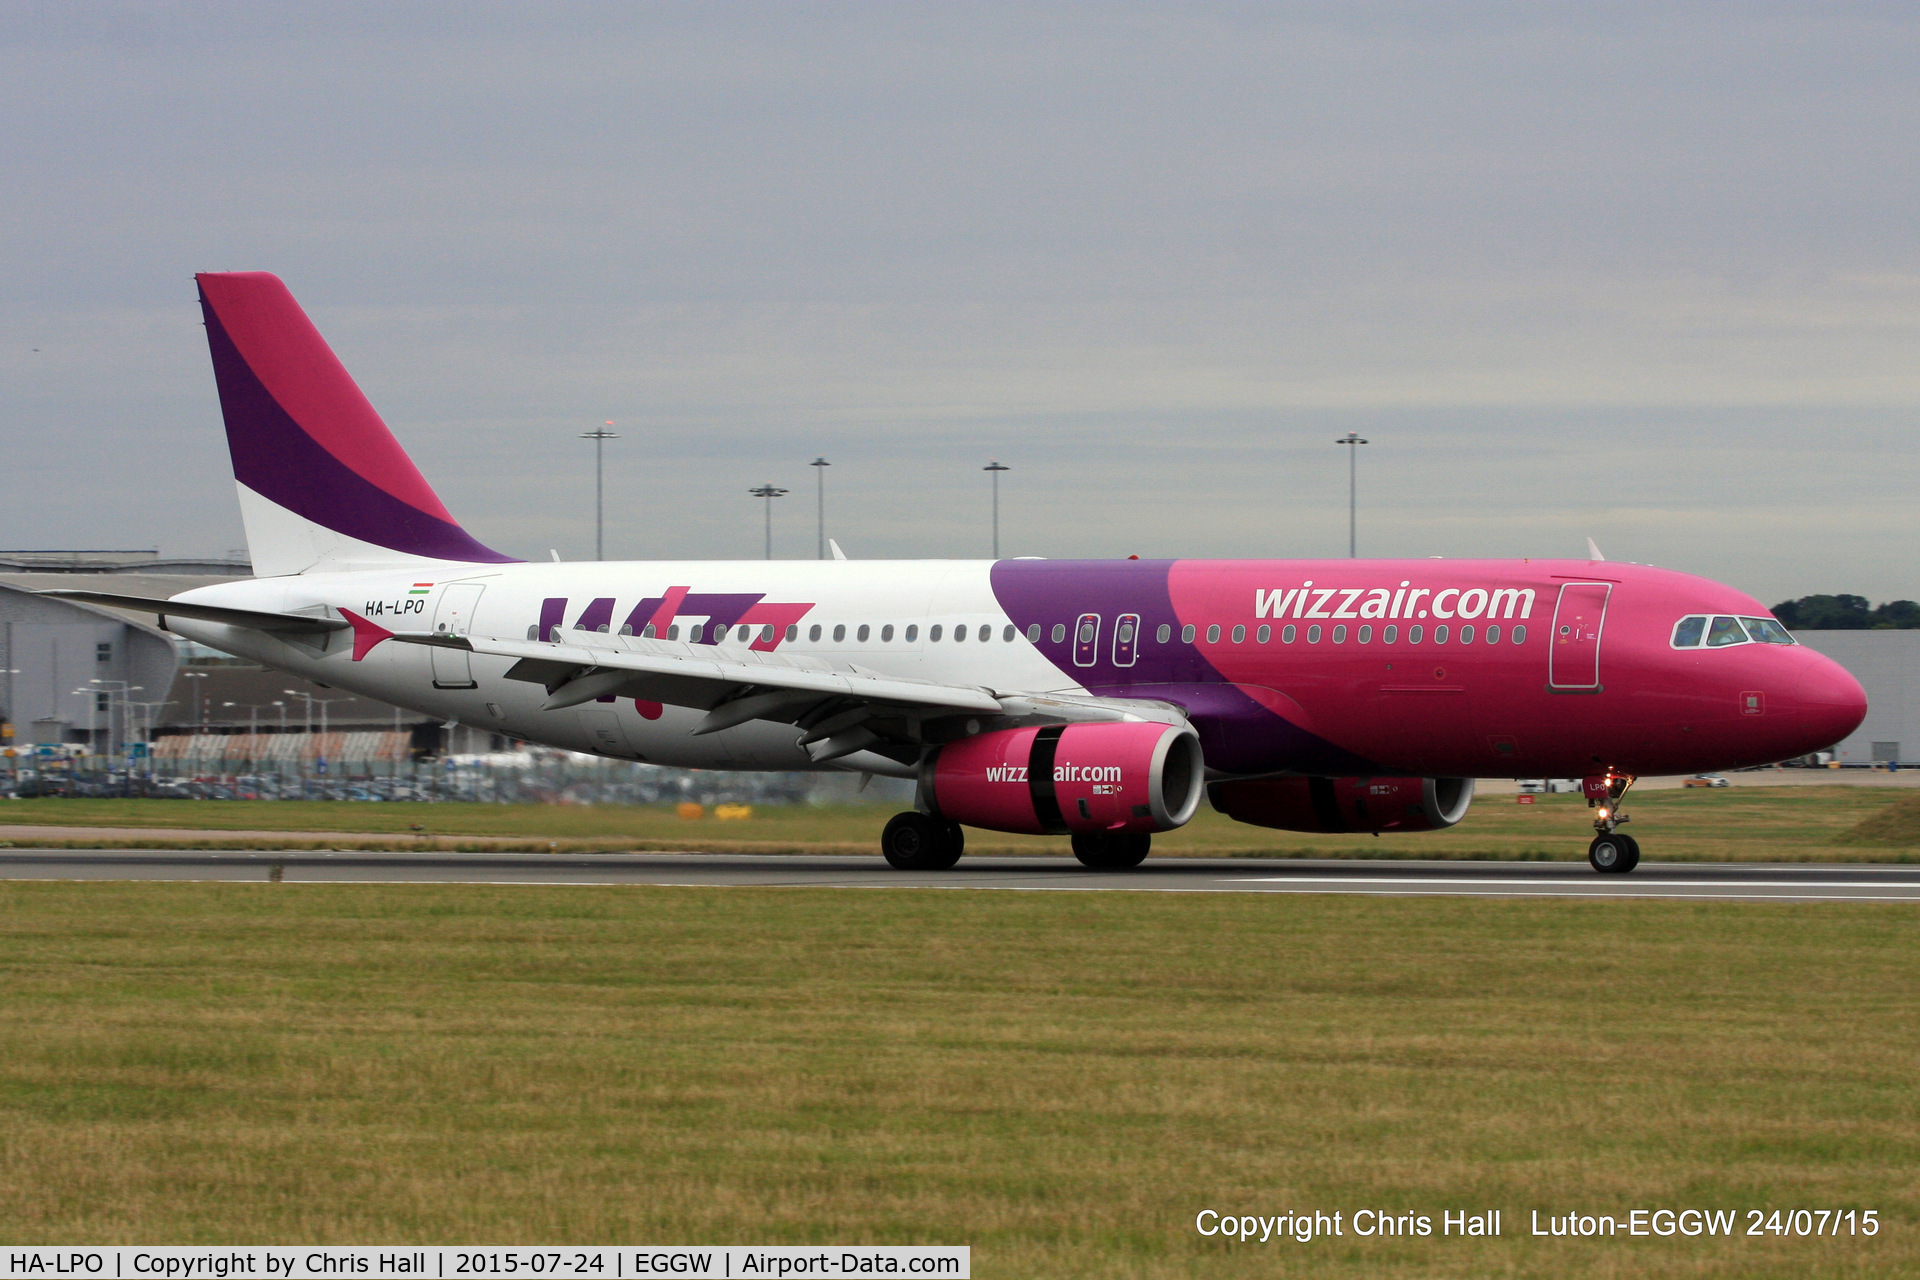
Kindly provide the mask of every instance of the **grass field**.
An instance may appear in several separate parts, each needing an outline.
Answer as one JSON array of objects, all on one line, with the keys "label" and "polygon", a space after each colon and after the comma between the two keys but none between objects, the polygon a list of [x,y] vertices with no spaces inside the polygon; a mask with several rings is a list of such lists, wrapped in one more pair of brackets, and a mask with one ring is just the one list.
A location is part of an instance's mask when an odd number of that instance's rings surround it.
[{"label": "grass field", "polygon": [[[873,853],[891,808],[876,806],[762,806],[742,821],[682,820],[668,807],[515,806],[134,800],[42,799],[0,802],[0,839],[7,824],[354,833],[371,838],[363,843],[407,846],[423,842],[408,829],[417,822],[443,844],[502,838],[528,849],[635,849],[791,853]],[[1899,860],[1920,858],[1920,797],[1879,787],[1795,787],[1640,792],[1631,799],[1631,826],[1649,860]],[[1584,800],[1557,794],[1521,806],[1510,796],[1479,799],[1463,823],[1449,831],[1387,836],[1329,836],[1271,831],[1232,822],[1205,807],[1188,827],[1155,837],[1155,854],[1290,857],[1409,857],[1582,860],[1592,832]],[[1060,839],[970,831],[967,848],[976,853],[1063,853]],[[1848,834],[1879,817],[1863,835]],[[124,843],[151,845],[146,837]],[[197,845],[222,843],[195,837]]]},{"label": "grass field", "polygon": [[[635,888],[10,883],[0,885],[0,1228],[7,1242],[966,1243],[978,1276],[1888,1276],[1920,1273],[1918,911],[1906,906]],[[1660,1208],[1877,1208],[1885,1225],[1874,1239],[1531,1239],[1527,1215]],[[1196,1212],[1504,1210],[1503,1238],[1229,1244],[1195,1235]]]}]

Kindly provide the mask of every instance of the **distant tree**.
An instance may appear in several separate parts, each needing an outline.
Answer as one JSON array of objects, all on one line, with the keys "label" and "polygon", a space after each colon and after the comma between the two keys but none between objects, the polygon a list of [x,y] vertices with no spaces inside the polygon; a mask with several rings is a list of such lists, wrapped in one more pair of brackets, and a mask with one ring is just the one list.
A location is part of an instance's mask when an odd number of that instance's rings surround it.
[{"label": "distant tree", "polygon": [[1791,630],[1916,629],[1920,629],[1920,604],[1910,600],[1894,600],[1875,607],[1864,597],[1847,594],[1813,595],[1782,602],[1773,607],[1774,615]]},{"label": "distant tree", "polygon": [[1874,611],[1874,627],[1879,628],[1902,629],[1920,629],[1920,604],[1910,600],[1895,600],[1880,605]]}]

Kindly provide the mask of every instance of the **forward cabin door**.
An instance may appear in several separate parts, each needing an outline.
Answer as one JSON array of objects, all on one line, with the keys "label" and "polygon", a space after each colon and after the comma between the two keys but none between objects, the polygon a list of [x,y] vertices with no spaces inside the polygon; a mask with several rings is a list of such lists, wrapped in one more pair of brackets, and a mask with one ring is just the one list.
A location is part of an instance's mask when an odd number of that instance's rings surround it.
[{"label": "forward cabin door", "polygon": [[[454,583],[443,587],[434,615],[433,628],[435,634],[463,636],[469,634],[477,604],[484,590],[482,584]],[[434,688],[443,689],[476,688],[470,667],[470,652],[435,647],[430,649]]]},{"label": "forward cabin door", "polygon": [[1612,584],[1600,583],[1567,583],[1561,587],[1554,615],[1549,653],[1549,687],[1556,690],[1579,691],[1597,691],[1601,688],[1599,663],[1602,632]]}]

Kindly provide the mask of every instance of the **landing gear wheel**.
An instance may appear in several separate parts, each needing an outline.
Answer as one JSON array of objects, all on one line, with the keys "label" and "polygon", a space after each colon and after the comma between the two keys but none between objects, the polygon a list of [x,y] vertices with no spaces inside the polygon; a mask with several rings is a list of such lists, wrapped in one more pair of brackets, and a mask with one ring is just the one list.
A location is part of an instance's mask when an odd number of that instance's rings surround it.
[{"label": "landing gear wheel", "polygon": [[1151,835],[1144,833],[1081,832],[1071,836],[1071,844],[1074,855],[1082,864],[1092,869],[1109,870],[1122,870],[1137,867],[1150,853]]},{"label": "landing gear wheel", "polygon": [[1639,861],[1639,848],[1633,837],[1615,832],[1598,834],[1590,844],[1588,856],[1590,864],[1596,872],[1607,874],[1625,874],[1632,871]]},{"label": "landing gear wheel", "polygon": [[882,852],[888,863],[896,869],[922,871],[951,869],[961,857],[964,846],[964,836],[958,824],[932,818],[917,812],[903,812],[891,819],[883,831],[881,840]]}]

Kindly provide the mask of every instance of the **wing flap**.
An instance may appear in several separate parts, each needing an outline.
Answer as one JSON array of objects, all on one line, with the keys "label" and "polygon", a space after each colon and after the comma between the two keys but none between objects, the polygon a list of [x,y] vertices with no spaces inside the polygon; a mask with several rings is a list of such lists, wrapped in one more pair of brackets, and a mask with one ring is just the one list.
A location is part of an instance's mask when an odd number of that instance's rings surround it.
[{"label": "wing flap", "polygon": [[415,633],[393,635],[396,642],[466,649],[477,654],[515,659],[506,677],[543,684],[556,696],[564,685],[587,674],[626,672],[632,677],[616,686],[620,694],[709,711],[746,690],[782,690],[913,709],[951,713],[1001,714],[1001,701],[988,689],[836,669],[809,659],[805,665],[768,653],[715,656],[694,654],[695,646],[632,638],[621,648]]}]

